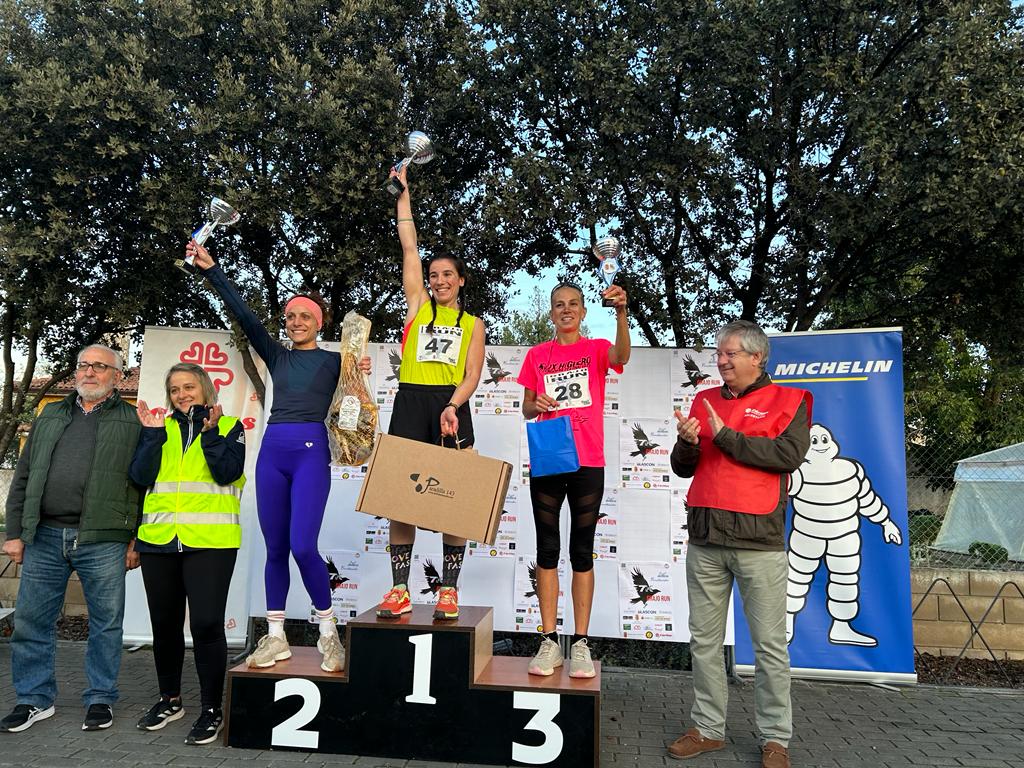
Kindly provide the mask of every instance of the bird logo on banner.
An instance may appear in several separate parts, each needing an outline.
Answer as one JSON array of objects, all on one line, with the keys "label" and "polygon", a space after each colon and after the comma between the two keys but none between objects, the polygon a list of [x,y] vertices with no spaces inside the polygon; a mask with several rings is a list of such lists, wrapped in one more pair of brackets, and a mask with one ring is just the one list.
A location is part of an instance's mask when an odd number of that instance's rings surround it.
[{"label": "bird logo on banner", "polygon": [[659,447],[659,444],[654,443],[649,439],[639,423],[635,423],[633,429],[633,437],[638,450],[630,453],[631,457],[637,456],[641,457],[640,461],[643,462],[651,451],[655,448]]},{"label": "bird logo on banner", "polygon": [[489,376],[484,383],[490,383],[496,386],[506,377],[512,374],[511,372],[503,369],[501,362],[497,358],[493,352],[487,354],[486,363],[488,368]]},{"label": "bird logo on banner", "polygon": [[684,358],[684,370],[689,381],[683,383],[681,387],[691,386],[695,389],[702,382],[710,378],[710,375],[701,371],[697,363],[692,356],[688,355]]},{"label": "bird logo on banner", "polygon": [[441,586],[441,578],[431,560],[427,559],[424,564],[423,569],[427,585],[425,589],[420,589],[420,594],[426,595],[431,594],[436,595]]},{"label": "bird logo on banner", "polygon": [[633,583],[638,596],[630,601],[631,604],[637,604],[641,602],[646,606],[649,599],[660,592],[661,590],[651,588],[647,580],[638,567],[635,567],[632,572]]}]

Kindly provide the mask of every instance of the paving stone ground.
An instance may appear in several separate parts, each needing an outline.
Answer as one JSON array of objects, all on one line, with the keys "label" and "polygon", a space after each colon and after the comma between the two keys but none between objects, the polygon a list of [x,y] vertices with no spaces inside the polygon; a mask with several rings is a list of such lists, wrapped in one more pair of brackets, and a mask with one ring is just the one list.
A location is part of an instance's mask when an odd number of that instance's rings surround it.
[{"label": "paving stone ground", "polygon": [[[795,768],[914,768],[929,766],[983,768],[1024,768],[1024,692],[920,686],[892,689],[859,684],[793,681],[794,737],[790,750]],[[40,768],[97,768],[101,766],[143,765],[206,768],[267,768],[303,765],[409,768],[432,768],[443,764],[348,755],[231,749],[219,746],[193,747],[182,743],[193,713],[155,733],[138,732],[134,722],[154,702],[155,678],[151,651],[126,652],[120,677],[121,697],[111,729],[98,732],[81,732],[85,643],[60,642],[57,651],[57,671],[60,687],[55,716],[20,734],[0,734],[0,765]],[[692,699],[692,679],[688,673],[627,669],[604,669],[601,721],[601,765],[605,768],[680,766],[688,768],[740,768],[760,765],[753,715],[752,684],[731,685],[726,749],[682,763],[666,758],[665,747],[688,726],[684,724]],[[10,646],[0,643],[0,707],[5,715],[15,702],[10,677]],[[186,708],[198,699],[198,691],[192,659],[187,659],[184,677]]]}]

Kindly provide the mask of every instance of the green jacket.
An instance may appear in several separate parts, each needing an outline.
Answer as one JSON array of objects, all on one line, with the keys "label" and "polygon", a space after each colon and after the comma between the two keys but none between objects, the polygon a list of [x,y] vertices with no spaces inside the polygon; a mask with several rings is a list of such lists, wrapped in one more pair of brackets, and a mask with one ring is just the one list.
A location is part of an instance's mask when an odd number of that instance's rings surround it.
[{"label": "green jacket", "polygon": [[[141,492],[128,477],[128,471],[141,431],[135,409],[123,401],[116,391],[99,406],[95,458],[91,469],[84,499],[78,539],[81,543],[110,542],[127,542],[133,538],[141,517]],[[40,518],[40,507],[54,448],[71,420],[72,409],[77,407],[77,393],[73,393],[63,400],[47,405],[34,421],[30,438],[27,472],[20,478],[16,472],[8,502],[8,518],[17,513],[20,505],[21,539],[28,544],[32,543]]]}]

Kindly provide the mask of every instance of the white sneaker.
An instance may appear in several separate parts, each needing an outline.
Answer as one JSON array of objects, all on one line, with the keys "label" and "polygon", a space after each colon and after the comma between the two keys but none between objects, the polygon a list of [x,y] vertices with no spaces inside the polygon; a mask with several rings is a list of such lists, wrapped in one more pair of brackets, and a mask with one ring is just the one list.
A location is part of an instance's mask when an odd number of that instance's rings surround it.
[{"label": "white sneaker", "polygon": [[596,673],[594,665],[592,661],[587,639],[582,638],[570,646],[569,676],[575,678],[591,678],[595,677]]},{"label": "white sneaker", "polygon": [[547,638],[544,638],[537,653],[531,661],[528,670],[529,674],[548,676],[552,675],[555,669],[562,666],[564,658],[559,644]]},{"label": "white sneaker", "polygon": [[337,672],[342,670],[345,664],[345,650],[341,643],[337,633],[333,633],[326,635],[321,635],[316,646],[323,655],[323,659],[321,667],[324,671],[331,672]]},{"label": "white sneaker", "polygon": [[287,640],[283,638],[279,638],[269,634],[260,639],[254,652],[246,658],[246,665],[251,668],[265,668],[273,666],[275,662],[287,659],[292,656]]}]

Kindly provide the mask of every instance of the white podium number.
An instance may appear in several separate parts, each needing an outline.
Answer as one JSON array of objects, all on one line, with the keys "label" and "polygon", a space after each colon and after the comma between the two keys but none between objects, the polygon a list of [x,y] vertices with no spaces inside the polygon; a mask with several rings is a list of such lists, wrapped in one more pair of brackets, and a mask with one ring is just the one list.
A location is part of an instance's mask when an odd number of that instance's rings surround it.
[{"label": "white podium number", "polygon": [[292,747],[315,750],[318,748],[319,732],[299,730],[314,719],[320,709],[321,699],[320,689],[310,680],[301,678],[278,680],[274,689],[274,701],[293,696],[301,696],[303,704],[299,711],[277,726],[273,728],[271,736],[271,745]]},{"label": "white podium number", "polygon": [[560,755],[563,747],[563,733],[554,722],[554,718],[560,711],[560,694],[544,693],[514,690],[513,705],[515,709],[536,710],[535,714],[524,728],[539,731],[545,735],[545,741],[535,747],[512,742],[512,760],[523,763],[539,765],[550,763]]},{"label": "white podium number", "polygon": [[415,646],[412,693],[404,698],[407,703],[430,704],[436,704],[436,698],[429,694],[430,686],[433,634],[424,634],[409,637],[409,642]]}]

